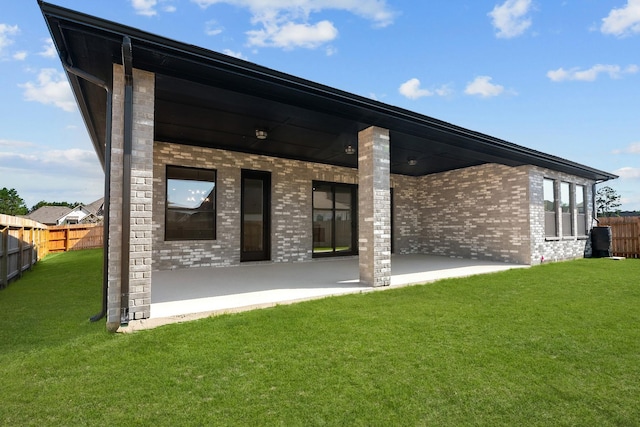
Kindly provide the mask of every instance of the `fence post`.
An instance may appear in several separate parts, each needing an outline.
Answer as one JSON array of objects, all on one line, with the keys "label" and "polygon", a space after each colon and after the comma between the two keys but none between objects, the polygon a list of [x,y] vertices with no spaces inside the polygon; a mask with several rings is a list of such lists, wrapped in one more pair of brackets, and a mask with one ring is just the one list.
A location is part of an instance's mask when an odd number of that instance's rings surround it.
[{"label": "fence post", "polygon": [[8,263],[9,258],[8,251],[8,247],[9,227],[5,226],[2,230],[2,244],[0,260],[0,289],[1,289],[8,285],[8,272],[9,268]]},{"label": "fence post", "polygon": [[24,227],[20,227],[18,230],[18,251],[17,256],[18,276],[16,277],[20,278],[22,277],[23,257],[24,241],[23,243],[24,231]]}]

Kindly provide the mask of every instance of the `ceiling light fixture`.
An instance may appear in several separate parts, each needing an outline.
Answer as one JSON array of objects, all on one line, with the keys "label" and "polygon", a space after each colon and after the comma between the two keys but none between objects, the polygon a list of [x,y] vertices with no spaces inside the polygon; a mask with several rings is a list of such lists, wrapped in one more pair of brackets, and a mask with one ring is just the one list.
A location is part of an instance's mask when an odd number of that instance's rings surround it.
[{"label": "ceiling light fixture", "polygon": [[345,153],[348,155],[352,155],[356,153],[356,148],[350,143],[345,146]]},{"label": "ceiling light fixture", "polygon": [[264,140],[267,139],[267,131],[265,130],[260,129],[256,129],[255,134],[256,134],[256,138],[260,140]]},{"label": "ceiling light fixture", "polygon": [[413,166],[417,165],[417,163],[418,163],[416,158],[410,157],[407,162],[408,162],[408,165]]}]

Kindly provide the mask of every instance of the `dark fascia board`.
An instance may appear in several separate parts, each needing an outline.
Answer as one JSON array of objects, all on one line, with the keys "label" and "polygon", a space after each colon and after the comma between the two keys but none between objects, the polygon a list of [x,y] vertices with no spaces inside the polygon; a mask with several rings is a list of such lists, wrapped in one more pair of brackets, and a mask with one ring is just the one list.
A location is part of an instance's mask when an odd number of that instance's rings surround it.
[{"label": "dark fascia board", "polygon": [[[75,11],[38,0],[42,12],[48,25],[51,18],[59,20],[75,26],[82,27],[84,31],[115,40],[121,40],[126,35],[133,40],[134,46],[172,57],[193,67],[213,68],[252,81],[288,92],[296,92],[308,99],[307,105],[314,105],[316,100],[336,106],[332,111],[343,111],[342,115],[347,118],[360,121],[364,119],[374,125],[386,127],[390,129],[401,128],[419,134],[420,128],[434,130],[477,144],[479,151],[498,151],[525,163],[549,168],[600,181],[614,179],[619,176],[613,174],[522,146],[488,135],[461,127],[424,115],[284,73],[246,61],[192,45],[183,43],[134,28]],[[74,92],[82,88],[77,84],[73,84]],[[48,27],[52,35],[58,30]],[[83,99],[77,93],[75,99]],[[156,64],[159,71],[162,64]],[[90,135],[96,135],[90,128]],[[78,79],[70,77],[72,81]]]}]

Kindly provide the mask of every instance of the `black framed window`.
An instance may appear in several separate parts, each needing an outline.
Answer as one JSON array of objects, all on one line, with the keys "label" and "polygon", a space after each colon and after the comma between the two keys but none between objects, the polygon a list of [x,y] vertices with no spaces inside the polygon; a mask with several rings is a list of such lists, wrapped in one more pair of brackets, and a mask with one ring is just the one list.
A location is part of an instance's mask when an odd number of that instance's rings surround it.
[{"label": "black framed window", "polygon": [[581,185],[576,185],[575,190],[575,201],[577,213],[577,235],[582,236],[587,235],[586,213],[585,196],[585,186]]},{"label": "black framed window", "polygon": [[571,198],[571,184],[567,182],[560,182],[560,197],[561,207],[562,217],[561,215],[562,223],[562,236],[573,236],[573,225],[572,218],[573,206]]},{"label": "black framed window", "polygon": [[551,179],[543,179],[543,186],[544,209],[545,213],[545,235],[548,237],[558,237],[557,228],[556,198],[555,181]]},{"label": "black framed window", "polygon": [[351,255],[357,253],[357,189],[356,185],[319,182],[313,182],[313,257],[324,256]]},{"label": "black framed window", "polygon": [[166,166],[166,201],[165,224],[165,240],[216,240],[216,171],[212,170],[174,166]]}]

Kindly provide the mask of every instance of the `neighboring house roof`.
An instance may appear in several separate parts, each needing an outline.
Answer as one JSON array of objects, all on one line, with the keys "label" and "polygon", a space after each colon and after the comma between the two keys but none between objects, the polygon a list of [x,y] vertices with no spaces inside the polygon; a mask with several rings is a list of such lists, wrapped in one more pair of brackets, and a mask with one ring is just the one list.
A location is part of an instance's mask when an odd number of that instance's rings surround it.
[{"label": "neighboring house roof", "polygon": [[60,219],[72,212],[71,208],[64,206],[42,206],[24,217],[41,223],[47,225],[58,225]]},{"label": "neighboring house roof", "polygon": [[103,216],[103,212],[104,198],[101,198],[89,204],[85,205],[83,205],[86,210],[90,213],[98,217]]},{"label": "neighboring house roof", "polygon": [[84,222],[94,222],[99,221],[103,214],[103,197],[87,205],[80,204],[72,209],[65,206],[43,206],[23,217],[48,225],[59,225],[71,222],[77,223]]},{"label": "neighboring house roof", "polygon": [[[137,29],[41,2],[40,6],[71,85],[100,161],[104,166],[108,114],[106,89],[111,87],[114,61],[120,63],[126,41],[131,41],[131,55],[134,68],[155,73],[154,131],[156,140],[279,157],[356,168],[359,156],[345,153],[345,145],[354,145],[358,132],[373,125],[390,130],[391,173],[418,176],[489,163],[497,163],[511,166],[534,165],[598,181],[613,179],[616,175],[518,145],[407,110],[296,77],[229,56],[148,33]],[[256,139],[257,129],[268,131],[267,141]],[[417,164],[409,164],[408,158],[417,159]]]}]

